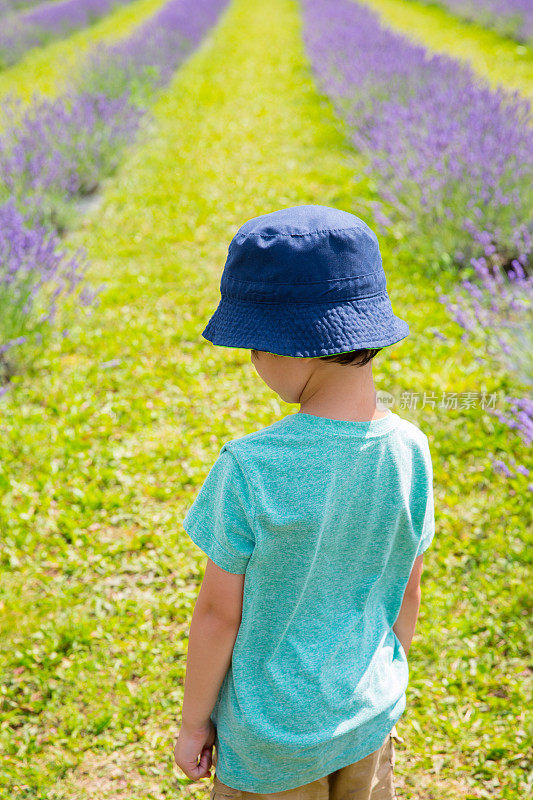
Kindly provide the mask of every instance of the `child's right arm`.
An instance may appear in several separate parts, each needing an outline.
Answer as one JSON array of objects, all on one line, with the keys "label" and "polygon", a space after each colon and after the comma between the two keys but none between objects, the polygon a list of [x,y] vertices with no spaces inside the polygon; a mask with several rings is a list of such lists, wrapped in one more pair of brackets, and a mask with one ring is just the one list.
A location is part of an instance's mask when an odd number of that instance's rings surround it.
[{"label": "child's right arm", "polygon": [[413,638],[419,611],[421,600],[421,593],[420,580],[422,571],[423,559],[423,553],[416,558],[405,590],[401,607],[397,619],[393,626],[394,631],[401,643],[406,655],[407,655]]}]

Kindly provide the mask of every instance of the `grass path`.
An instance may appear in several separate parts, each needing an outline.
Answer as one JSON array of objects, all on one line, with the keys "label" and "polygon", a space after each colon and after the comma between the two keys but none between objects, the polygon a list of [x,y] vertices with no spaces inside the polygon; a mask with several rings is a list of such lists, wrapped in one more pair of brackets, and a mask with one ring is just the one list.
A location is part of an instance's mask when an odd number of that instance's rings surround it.
[{"label": "grass path", "polygon": [[446,53],[452,56],[469,62],[475,71],[487,78],[493,86],[501,85],[509,89],[516,89],[527,98],[533,98],[533,50],[474,23],[467,22],[436,6],[424,6],[410,0],[360,0],[378,11],[385,22],[408,37],[423,44],[433,51]]},{"label": "grass path", "polygon": [[[0,740],[10,795],[30,800],[155,800],[179,797],[207,798],[205,782],[192,787],[172,769],[172,747],[181,700],[188,627],[205,559],[181,528],[181,521],[224,441],[260,428],[297,409],[280,401],[256,376],[246,351],[214,347],[200,336],[219,299],[219,281],[230,239],[245,219],[284,206],[317,202],[361,213],[360,198],[371,196],[373,185],[359,179],[363,167],[326,100],[316,94],[301,40],[301,22],[295,0],[234,0],[218,27],[180,71],[156,105],[154,123],[107,188],[102,204],[69,240],[89,249],[92,282],[109,281],[100,305],[89,319],[70,323],[71,335],[46,353],[36,371],[21,378],[0,403],[1,668],[6,699],[0,709]],[[505,447],[507,433],[478,407],[448,412],[429,406],[401,409],[400,393],[501,389],[501,381],[479,368],[435,297],[452,278],[430,279],[432,263],[413,258],[405,241],[380,241],[394,309],[409,321],[412,336],[378,356],[375,363],[376,386],[394,394],[397,412],[419,424],[428,433],[434,456],[438,534],[425,559],[422,610],[411,650],[408,710],[398,724],[397,783],[402,799],[516,798],[524,788],[522,752],[527,646],[523,504],[519,493],[483,466],[486,453]],[[445,343],[431,337],[433,325],[451,336]]]},{"label": "grass path", "polygon": [[128,35],[132,29],[154,13],[163,4],[165,0],[138,0],[119,8],[98,22],[63,39],[55,41],[46,46],[32,49],[18,62],[10,68],[0,71],[0,97],[10,94],[14,94],[28,100],[36,92],[52,96],[60,92],[73,67],[78,63],[83,54],[98,41],[112,42]]}]

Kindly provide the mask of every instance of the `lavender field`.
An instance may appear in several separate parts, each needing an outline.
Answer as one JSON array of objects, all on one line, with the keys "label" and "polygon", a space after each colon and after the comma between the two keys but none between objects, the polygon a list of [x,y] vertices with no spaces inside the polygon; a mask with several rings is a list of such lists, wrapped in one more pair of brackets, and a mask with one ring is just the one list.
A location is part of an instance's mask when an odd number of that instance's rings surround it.
[{"label": "lavender field", "polygon": [[[409,712],[398,724],[396,783],[401,800],[512,800],[528,796],[526,715],[529,681],[527,548],[533,482],[532,316],[533,166],[532,85],[521,78],[508,87],[497,50],[488,59],[480,25],[513,37],[518,75],[530,47],[529,8],[522,0],[438,0],[460,19],[475,7],[476,25],[458,27],[471,60],[436,51],[388,24],[381,3],[370,0],[165,0],[112,42],[96,36],[52,94],[3,94],[0,130],[0,748],[3,762],[0,795],[30,800],[208,799],[209,783],[187,781],[172,765],[172,745],[183,688],[188,625],[204,562],[180,529],[181,519],[222,442],[256,430],[291,411],[252,374],[248,353],[215,348],[199,336],[218,292],[228,242],[242,220],[283,206],[316,203],[347,209],[376,229],[395,311],[410,324],[410,338],[378,355],[374,368],[375,384],[392,398],[393,410],[428,432],[434,462],[437,535],[426,560],[422,608],[410,658]],[[0,64],[14,79],[32,81],[25,58],[37,49],[61,75],[52,43],[116,11],[118,3],[105,0],[0,0]],[[403,0],[405,19],[417,2]]]},{"label": "lavender field", "polygon": [[51,2],[39,3],[29,10],[20,10],[23,6],[7,8],[2,16],[0,32],[0,68],[9,66],[15,63],[30,49],[66,35],[70,32],[87,26],[107,14],[122,1],[126,3],[130,0],[51,0]]},{"label": "lavender field", "polygon": [[[7,100],[4,107],[8,122],[0,135],[0,217],[3,221],[2,261],[5,277],[0,286],[0,308],[6,310],[0,319],[0,375],[5,377],[0,394],[6,391],[13,366],[7,353],[13,348],[25,344],[29,337],[42,344],[43,334],[55,318],[58,298],[72,294],[81,283],[85,267],[83,255],[68,256],[64,251],[60,238],[76,213],[76,200],[95,192],[101,181],[115,169],[123,147],[132,142],[156,92],[170,80],[176,67],[192,50],[224,6],[223,0],[199,0],[192,16],[185,0],[170,0],[161,10],[124,40],[114,45],[96,46],[82,64],[68,92],[52,100],[36,97],[29,107],[23,106],[17,98]],[[86,306],[97,300],[98,291],[83,286],[77,295],[81,305]]]}]

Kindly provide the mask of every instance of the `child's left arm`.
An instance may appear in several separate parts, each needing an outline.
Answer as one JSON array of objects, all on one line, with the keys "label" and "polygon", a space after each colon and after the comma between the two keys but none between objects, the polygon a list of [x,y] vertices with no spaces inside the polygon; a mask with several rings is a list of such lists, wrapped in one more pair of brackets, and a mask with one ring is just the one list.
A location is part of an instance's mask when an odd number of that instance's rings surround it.
[{"label": "child's left arm", "polygon": [[245,575],[227,572],[208,559],[204,577],[194,610],[190,629],[181,725],[174,751],[175,762],[189,778],[196,780],[209,775],[212,764],[212,750],[215,739],[215,729],[210,717],[223,681],[231,662],[232,654],[242,615],[243,592]]}]

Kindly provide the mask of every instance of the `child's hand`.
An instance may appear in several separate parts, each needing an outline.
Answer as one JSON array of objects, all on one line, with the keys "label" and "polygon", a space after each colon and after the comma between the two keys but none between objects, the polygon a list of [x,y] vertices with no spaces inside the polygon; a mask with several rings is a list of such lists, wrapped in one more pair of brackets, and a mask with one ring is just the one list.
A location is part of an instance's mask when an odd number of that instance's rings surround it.
[{"label": "child's hand", "polygon": [[214,745],[216,732],[213,724],[210,719],[205,726],[191,730],[182,724],[174,750],[174,756],[176,764],[189,778],[196,780],[210,775],[210,769],[212,765],[212,749]]}]

